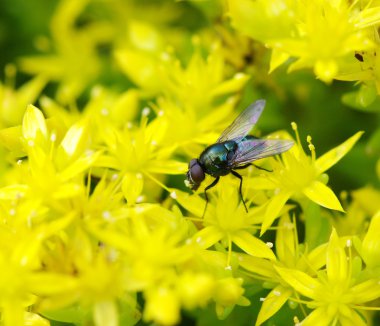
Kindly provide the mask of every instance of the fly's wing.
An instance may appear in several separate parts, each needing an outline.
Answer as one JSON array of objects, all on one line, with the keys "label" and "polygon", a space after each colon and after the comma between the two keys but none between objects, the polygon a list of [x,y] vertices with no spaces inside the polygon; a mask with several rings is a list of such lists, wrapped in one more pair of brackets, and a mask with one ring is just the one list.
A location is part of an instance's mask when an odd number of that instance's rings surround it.
[{"label": "fly's wing", "polygon": [[289,140],[267,139],[249,139],[241,141],[238,145],[238,148],[235,153],[235,156],[231,159],[230,164],[231,168],[246,164],[259,159],[279,154],[284,152],[288,150],[293,146],[294,142]]},{"label": "fly's wing", "polygon": [[244,137],[249,133],[258,120],[264,108],[266,102],[262,99],[257,101],[253,103],[248,107],[226,128],[216,142],[218,143],[230,140],[240,141]]}]

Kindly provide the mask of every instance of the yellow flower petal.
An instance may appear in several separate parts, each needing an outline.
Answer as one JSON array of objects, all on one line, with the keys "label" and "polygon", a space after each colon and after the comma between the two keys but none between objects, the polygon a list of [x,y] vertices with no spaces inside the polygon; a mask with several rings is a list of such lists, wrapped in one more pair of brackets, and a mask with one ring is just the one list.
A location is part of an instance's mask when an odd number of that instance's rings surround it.
[{"label": "yellow flower petal", "polygon": [[307,256],[307,258],[314,270],[317,270],[324,266],[326,262],[326,256],[327,244],[322,244],[311,251]]},{"label": "yellow flower petal", "polygon": [[22,152],[23,150],[23,146],[21,141],[22,137],[22,130],[21,126],[15,126],[17,127],[12,127],[0,130],[0,145],[4,146],[7,149],[14,152]]},{"label": "yellow flower petal", "polygon": [[142,88],[149,91],[154,93],[160,91],[161,85],[157,76],[159,76],[159,65],[157,59],[150,53],[140,50],[120,50],[115,53],[115,57],[122,71],[132,80],[138,85]]},{"label": "yellow flower petal", "polygon": [[196,243],[200,245],[203,249],[206,249],[213,245],[223,238],[224,234],[217,228],[213,226],[208,226],[200,231],[194,235],[194,239]]},{"label": "yellow flower petal", "polygon": [[298,292],[305,296],[310,298],[314,298],[315,294],[315,289],[319,287],[319,282],[315,279],[311,277],[307,274],[298,270],[296,270],[275,266],[275,268],[279,274],[282,279],[286,282]]},{"label": "yellow flower petal", "polygon": [[319,205],[327,208],[336,210],[340,211],[344,211],[338,199],[332,190],[321,182],[319,181],[313,181],[308,187],[303,190],[303,192],[309,199],[313,201]]},{"label": "yellow flower petal", "polygon": [[94,318],[94,322],[95,326],[118,326],[119,324],[119,316],[117,306],[115,302],[111,301],[103,301],[99,302],[96,302],[94,306],[94,310],[93,314]]},{"label": "yellow flower petal", "polygon": [[[276,254],[280,261],[286,262],[291,264],[296,256],[296,251],[295,244],[297,243],[297,239],[295,237],[295,232],[293,224],[291,222],[288,214],[281,216],[279,224],[279,228],[276,235]],[[291,265],[286,265],[289,266]]]},{"label": "yellow flower petal", "polygon": [[55,273],[47,273],[42,272],[36,273],[31,274],[28,278],[30,285],[30,290],[34,293],[44,296],[62,293],[65,293],[71,291],[77,290],[79,284],[77,280],[73,277],[68,276]]},{"label": "yellow flower petal", "polygon": [[271,56],[269,73],[271,73],[277,68],[288,60],[290,56],[289,55],[289,54],[279,50],[273,48]]},{"label": "yellow flower petal", "polygon": [[338,236],[335,229],[333,229],[331,235],[328,246],[327,251],[326,266],[329,282],[339,284],[344,284],[349,276],[348,269],[347,257],[344,250],[340,244]]},{"label": "yellow flower petal", "polygon": [[21,301],[21,300],[14,299],[12,300],[5,300],[2,304],[2,324],[5,326],[24,326],[24,313],[25,315],[24,305]]},{"label": "yellow flower petal", "polygon": [[336,61],[334,60],[319,60],[315,63],[314,70],[316,76],[326,83],[329,83],[334,79],[338,72],[338,65]]},{"label": "yellow flower petal", "polygon": [[258,315],[257,320],[255,326],[259,326],[281,309],[281,308],[286,302],[293,292],[288,288],[283,287],[285,286],[279,285],[272,290],[265,298],[261,308]]},{"label": "yellow flower petal", "polygon": [[178,323],[180,318],[180,304],[179,299],[176,295],[173,290],[166,288],[161,288],[151,290],[148,294],[146,298],[146,305],[144,313],[144,320],[153,320],[157,323],[161,325],[174,325]]},{"label": "yellow flower petal", "polygon": [[360,28],[363,29],[365,28],[379,23],[380,19],[380,7],[378,6],[371,8],[367,8],[359,11],[357,16],[355,20],[355,25]]},{"label": "yellow flower petal", "polygon": [[24,326],[50,326],[50,321],[46,319],[35,313],[27,312],[25,312],[25,319]]},{"label": "yellow flower petal", "polygon": [[25,140],[35,140],[38,135],[43,135],[41,136],[47,137],[47,128],[46,124],[45,119],[42,113],[39,109],[32,105],[28,105],[25,113],[23,118],[22,129],[22,133]]},{"label": "yellow flower petal", "polygon": [[143,182],[144,182],[142,174],[126,173],[122,181],[122,191],[126,200],[128,204],[135,204],[137,199],[141,194],[143,189]]},{"label": "yellow flower petal", "polygon": [[321,156],[316,160],[315,165],[319,174],[321,174],[337,163],[341,158],[347,154],[359,139],[364,132],[360,131],[348,139],[343,143]]},{"label": "yellow flower petal", "polygon": [[302,322],[302,326],[316,326],[314,325],[323,326],[330,326],[332,321],[332,319],[336,316],[333,314],[328,314],[328,310],[324,307],[320,307],[311,312]]},{"label": "yellow flower petal", "polygon": [[250,77],[251,76],[240,73],[241,74],[236,74],[233,78],[224,82],[220,84],[215,88],[214,88],[210,94],[215,97],[223,95],[240,91],[244,86],[250,78]]},{"label": "yellow flower petal", "polygon": [[149,163],[148,170],[153,173],[164,174],[184,174],[187,170],[187,164],[185,163],[174,160],[168,160],[170,159],[166,160],[160,160],[152,161]]},{"label": "yellow flower petal", "polygon": [[379,267],[380,265],[379,256],[380,258],[380,241],[379,237],[380,221],[380,212],[378,212],[371,220],[368,230],[362,242],[362,248],[361,252],[363,259],[368,267],[371,268]]},{"label": "yellow flower petal", "polygon": [[360,314],[353,309],[349,309],[349,313],[350,312],[348,316],[346,315],[340,314],[339,319],[340,325],[343,326],[353,326],[351,325],[360,326],[367,326],[371,323],[367,320],[365,320],[365,317],[361,314]]},{"label": "yellow flower petal", "polygon": [[363,303],[371,301],[379,298],[380,296],[380,287],[379,280],[377,279],[371,279],[367,281],[366,281],[354,286],[350,289],[350,295],[352,295],[353,300],[358,303]]},{"label": "yellow flower petal", "polygon": [[206,203],[204,199],[197,195],[189,195],[189,194],[176,189],[172,193],[172,197],[176,199],[178,203],[188,211],[195,216],[202,216],[205,206]]},{"label": "yellow flower petal", "polygon": [[243,280],[240,278],[227,277],[219,280],[216,284],[216,288],[214,294],[214,298],[217,303],[225,307],[230,306],[236,304],[239,299],[240,299],[244,292],[244,288],[242,286]]},{"label": "yellow flower petal", "polygon": [[83,192],[83,186],[80,184],[72,182],[61,184],[58,188],[54,189],[54,193],[52,193],[52,198],[57,199],[61,199],[74,197],[78,195],[82,190]]},{"label": "yellow flower petal", "polygon": [[0,199],[3,200],[14,200],[18,198],[19,198],[25,194],[29,187],[26,185],[21,185],[15,184],[13,185],[8,186],[1,188],[0,189]]},{"label": "yellow flower petal", "polygon": [[239,265],[243,268],[249,271],[258,275],[260,275],[273,279],[278,277],[274,269],[273,270],[273,265],[271,261],[264,259],[248,255],[249,254],[239,254]]},{"label": "yellow flower petal", "polygon": [[285,191],[283,191],[278,194],[277,194],[270,200],[265,213],[264,221],[261,228],[260,235],[261,235],[266,232],[266,231],[272,224],[274,220],[278,217],[281,210],[289,198],[291,194],[292,193]]},{"label": "yellow flower petal", "polygon": [[241,230],[233,234],[231,238],[234,243],[240,248],[247,253],[251,255],[256,257],[267,258],[271,260],[275,260],[276,258],[272,250],[262,241],[258,239],[246,231]]},{"label": "yellow flower petal", "polygon": [[61,179],[64,180],[69,180],[74,177],[83,172],[91,166],[97,159],[100,154],[100,152],[95,152],[81,157],[76,160],[71,164],[64,169],[60,175]]},{"label": "yellow flower petal", "polygon": [[89,136],[87,128],[87,123],[83,121],[80,122],[70,127],[60,145],[68,157],[71,157],[78,153],[82,153],[86,148]]}]

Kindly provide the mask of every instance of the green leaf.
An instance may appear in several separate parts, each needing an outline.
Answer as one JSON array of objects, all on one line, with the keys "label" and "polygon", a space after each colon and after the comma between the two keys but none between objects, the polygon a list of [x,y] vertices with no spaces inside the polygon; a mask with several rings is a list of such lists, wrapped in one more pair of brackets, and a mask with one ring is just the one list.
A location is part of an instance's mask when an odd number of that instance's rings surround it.
[{"label": "green leaf", "polygon": [[311,250],[322,244],[327,242],[330,236],[331,232],[331,226],[329,221],[325,216],[321,214],[321,206],[314,202],[315,201],[308,200],[301,202],[302,209],[304,213],[305,227],[305,241],[308,245],[308,249]]}]

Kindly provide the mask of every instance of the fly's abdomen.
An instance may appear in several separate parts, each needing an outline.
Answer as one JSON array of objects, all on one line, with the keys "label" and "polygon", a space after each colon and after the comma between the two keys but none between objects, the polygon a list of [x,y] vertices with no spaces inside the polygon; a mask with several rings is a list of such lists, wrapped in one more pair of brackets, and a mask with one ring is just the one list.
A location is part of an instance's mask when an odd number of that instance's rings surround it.
[{"label": "fly's abdomen", "polygon": [[233,155],[237,148],[236,142],[232,141],[226,141],[228,142],[218,143],[210,146],[205,149],[200,156],[199,161],[203,168],[206,173],[211,175],[215,177],[223,176],[229,173],[231,169],[230,168],[229,160]]}]

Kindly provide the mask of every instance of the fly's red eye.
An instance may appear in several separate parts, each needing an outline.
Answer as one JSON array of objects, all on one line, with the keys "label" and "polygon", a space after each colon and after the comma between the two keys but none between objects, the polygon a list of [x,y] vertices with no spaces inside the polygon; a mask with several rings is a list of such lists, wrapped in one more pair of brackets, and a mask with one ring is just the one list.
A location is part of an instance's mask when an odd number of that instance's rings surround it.
[{"label": "fly's red eye", "polygon": [[197,159],[192,159],[189,163],[188,167],[189,169],[190,170],[192,166],[197,165],[195,164],[199,164],[198,163]]},{"label": "fly's red eye", "polygon": [[190,167],[190,174],[191,178],[194,183],[199,184],[205,179],[205,174],[202,168],[199,164],[198,162]]}]

